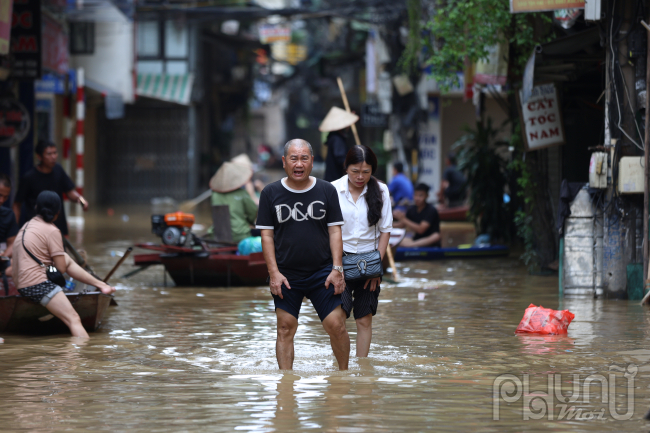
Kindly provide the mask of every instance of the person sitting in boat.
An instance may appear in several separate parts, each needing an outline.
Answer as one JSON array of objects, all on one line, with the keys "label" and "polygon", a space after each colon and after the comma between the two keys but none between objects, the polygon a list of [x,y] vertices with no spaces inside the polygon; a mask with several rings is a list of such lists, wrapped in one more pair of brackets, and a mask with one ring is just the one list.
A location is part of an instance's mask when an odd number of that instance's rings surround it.
[{"label": "person sitting in boat", "polygon": [[404,173],[404,167],[402,162],[397,162],[393,164],[393,177],[388,187],[394,206],[406,206],[410,204],[413,199],[414,192],[412,183]]},{"label": "person sitting in boat", "polygon": [[[225,162],[219,169],[210,181],[210,187],[213,191],[211,201],[213,206],[227,205],[229,209],[232,240],[235,243],[239,243],[245,239],[252,236],[251,227],[256,221],[258,207],[244,187],[251,179],[253,175],[252,168],[240,163],[232,162]],[[260,242],[260,252],[261,250],[261,240]]]},{"label": "person sitting in boat", "polygon": [[[377,249],[383,259],[388,245],[392,226],[392,213],[389,192],[387,186],[376,179],[373,174],[377,169],[377,157],[371,149],[362,145],[356,145],[348,151],[344,165],[347,174],[332,183],[336,188],[343,217],[342,235],[344,255],[370,252]],[[343,308],[348,318],[353,310],[357,328],[356,357],[368,357],[372,334],[372,318],[377,311],[381,277],[371,279],[346,281],[346,288],[342,295]]]},{"label": "person sitting in boat", "polygon": [[[115,292],[114,288],[92,276],[76,263],[64,252],[62,232],[54,224],[61,211],[61,201],[57,193],[50,191],[43,191],[37,196],[35,210],[36,216],[31,219],[19,230],[14,247],[14,281],[20,295],[27,298],[32,302],[43,305],[55,316],[62,320],[69,328],[74,337],[88,338],[88,334],[82,325],[79,315],[74,309],[61,288],[49,280],[46,273],[46,266],[54,265],[62,273],[66,273],[73,278],[83,283],[97,287],[103,294],[111,294]],[[36,259],[41,262],[42,266],[38,263]]]},{"label": "person sitting in boat", "polygon": [[456,208],[464,205],[466,197],[466,186],[467,180],[461,171],[456,168],[456,157],[454,153],[449,153],[445,160],[446,167],[443,176],[440,189],[437,194],[439,203],[443,204],[448,208]]},{"label": "person sitting in boat", "polygon": [[414,205],[410,206],[406,212],[397,209],[393,211],[394,220],[393,227],[404,228],[415,233],[412,238],[405,237],[399,245],[403,247],[440,247],[441,243],[440,230],[440,219],[436,208],[427,202],[429,194],[430,187],[424,183],[420,183],[415,187],[414,196]]},{"label": "person sitting in boat", "polygon": [[[13,245],[16,235],[19,229],[14,212],[9,208],[2,206],[9,199],[11,191],[11,182],[9,177],[5,174],[0,174],[0,256],[12,257]],[[5,275],[9,277],[12,275],[12,267],[10,266],[5,269]]]}]

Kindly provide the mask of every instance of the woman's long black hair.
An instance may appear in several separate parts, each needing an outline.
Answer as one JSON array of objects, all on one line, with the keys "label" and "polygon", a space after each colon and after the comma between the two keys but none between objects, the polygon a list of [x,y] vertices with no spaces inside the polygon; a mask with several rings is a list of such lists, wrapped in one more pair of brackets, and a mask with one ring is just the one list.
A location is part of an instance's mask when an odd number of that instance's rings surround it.
[{"label": "woman's long black hair", "polygon": [[376,156],[371,149],[364,145],[356,145],[348,151],[344,164],[345,170],[351,165],[358,164],[364,162],[371,166],[371,176],[367,184],[366,201],[368,208],[367,219],[368,217],[368,225],[372,226],[378,223],[380,218],[383,205],[382,191],[377,180],[374,176],[378,165]]},{"label": "woman's long black hair", "polygon": [[52,222],[59,213],[61,208],[61,201],[59,197],[55,192],[46,190],[41,192],[38,196],[36,200],[36,205],[35,209],[37,214],[42,217],[45,222]]}]

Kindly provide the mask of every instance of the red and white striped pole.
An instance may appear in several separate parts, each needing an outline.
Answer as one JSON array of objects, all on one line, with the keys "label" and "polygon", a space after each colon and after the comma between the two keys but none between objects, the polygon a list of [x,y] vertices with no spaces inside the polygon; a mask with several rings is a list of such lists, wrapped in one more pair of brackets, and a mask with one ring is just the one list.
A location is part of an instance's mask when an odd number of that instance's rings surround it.
[{"label": "red and white striped pole", "polygon": [[84,68],[78,68],[77,71],[76,120],[76,182],[77,192],[81,195],[83,194],[84,184],[84,129],[85,113],[84,90]]}]

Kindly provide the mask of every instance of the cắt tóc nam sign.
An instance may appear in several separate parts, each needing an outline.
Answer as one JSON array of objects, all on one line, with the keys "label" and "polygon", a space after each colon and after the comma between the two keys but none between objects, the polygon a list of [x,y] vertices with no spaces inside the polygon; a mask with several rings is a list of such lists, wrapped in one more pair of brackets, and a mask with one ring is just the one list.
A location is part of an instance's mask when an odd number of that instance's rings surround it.
[{"label": "c\u1eaft t\u00f3c nam sign", "polygon": [[530,98],[524,104],[523,100],[522,89],[518,93],[518,102],[521,120],[523,125],[522,132],[527,151],[536,150],[547,147],[564,144],[565,140],[565,136],[557,91],[553,83],[538,85],[533,87]]}]

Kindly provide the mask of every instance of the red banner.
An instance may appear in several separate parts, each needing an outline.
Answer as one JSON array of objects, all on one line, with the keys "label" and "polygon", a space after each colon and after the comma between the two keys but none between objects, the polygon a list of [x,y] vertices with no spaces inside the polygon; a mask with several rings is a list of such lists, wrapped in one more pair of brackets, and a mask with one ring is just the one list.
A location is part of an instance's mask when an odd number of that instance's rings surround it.
[{"label": "red banner", "polygon": [[43,14],[42,31],[42,67],[48,69],[55,73],[62,74],[66,74],[69,68],[68,36],[57,22]]}]

